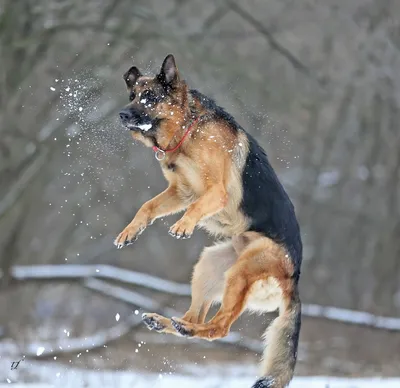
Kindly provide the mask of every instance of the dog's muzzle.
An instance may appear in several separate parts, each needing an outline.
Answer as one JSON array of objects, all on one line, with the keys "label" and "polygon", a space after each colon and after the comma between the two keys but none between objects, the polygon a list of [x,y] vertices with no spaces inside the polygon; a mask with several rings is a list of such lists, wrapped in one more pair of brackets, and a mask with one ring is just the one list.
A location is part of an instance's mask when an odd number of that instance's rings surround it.
[{"label": "dog's muzzle", "polygon": [[145,131],[145,132],[151,129],[153,125],[151,119],[144,113],[135,112],[135,111],[131,109],[125,108],[119,114],[121,121],[124,126],[130,130]]}]

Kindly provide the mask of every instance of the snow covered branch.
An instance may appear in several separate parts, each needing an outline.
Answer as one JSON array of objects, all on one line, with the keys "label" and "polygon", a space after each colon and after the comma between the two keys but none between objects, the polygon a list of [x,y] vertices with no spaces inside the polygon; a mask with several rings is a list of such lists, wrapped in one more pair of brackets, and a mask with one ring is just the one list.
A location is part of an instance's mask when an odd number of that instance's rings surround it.
[{"label": "snow covered branch", "polygon": [[150,275],[132,271],[107,265],[62,265],[45,265],[23,266],[13,266],[11,269],[11,277],[17,280],[27,280],[38,279],[42,280],[67,279],[74,279],[78,280],[84,278],[93,277],[110,279],[148,288],[162,292],[183,296],[190,296],[190,286],[186,284],[182,284],[166,280]]},{"label": "snow covered branch", "polygon": [[126,289],[122,287],[112,285],[104,281],[92,278],[84,280],[83,285],[89,289],[94,290],[106,295],[135,306],[146,309],[151,310],[150,312],[158,311],[165,315],[170,316],[181,315],[176,310],[164,307],[159,303],[152,299],[134,291]]},{"label": "snow covered branch", "polygon": [[[46,279],[50,280],[59,279],[85,279],[85,286],[101,292],[110,294],[117,292],[117,298],[147,309],[160,311],[161,306],[157,305],[153,300],[135,292],[124,289],[119,286],[118,293],[115,288],[104,282],[98,283],[95,278],[111,279],[137,286],[141,286],[154,290],[180,296],[190,296],[190,285],[170,281],[147,274],[114,267],[109,265],[36,265],[32,266],[14,266],[10,269],[12,278],[19,280]],[[320,318],[351,324],[355,324],[379,329],[383,329],[393,331],[400,331],[400,318],[378,316],[370,313],[328,306],[323,306],[312,304],[303,304],[302,309],[302,316]],[[171,313],[167,312],[166,315],[171,316]],[[101,289],[96,289],[97,285]]]},{"label": "snow covered branch", "polygon": [[395,331],[400,331],[400,318],[377,316],[370,313],[334,307],[311,304],[304,304],[302,307],[302,315],[304,316],[322,318],[346,323],[355,324],[372,327],[373,328]]}]

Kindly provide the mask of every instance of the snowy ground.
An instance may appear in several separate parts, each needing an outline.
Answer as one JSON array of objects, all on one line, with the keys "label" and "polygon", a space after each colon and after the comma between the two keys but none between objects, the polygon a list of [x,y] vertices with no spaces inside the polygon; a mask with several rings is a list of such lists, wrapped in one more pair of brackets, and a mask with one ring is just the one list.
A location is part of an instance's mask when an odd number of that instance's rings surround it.
[{"label": "snowy ground", "polygon": [[[66,385],[60,381],[53,384],[40,383],[14,384],[0,384],[1,388],[5,387],[22,388],[38,388],[67,387],[79,387],[96,388],[101,387],[126,388],[130,387],[139,388],[145,387],[174,388],[172,387],[209,388],[225,387],[232,388],[251,388],[252,379],[243,379],[222,380],[217,377],[213,378],[209,377],[205,378],[191,378],[180,376],[173,376],[163,379],[158,379],[154,376],[147,377],[143,376],[137,376],[129,379],[110,382],[103,382],[103,380],[87,384],[88,380],[77,381]],[[293,381],[289,388],[387,388],[399,388],[400,384],[400,380],[386,380],[388,381],[379,380],[337,379],[320,377],[322,378],[299,378]]]},{"label": "snowy ground", "polygon": [[[0,363],[2,372],[0,387],[48,388],[52,387],[95,388],[101,387],[108,388],[146,388],[150,387],[167,388],[180,387],[203,388],[215,388],[219,387],[230,388],[250,388],[256,377],[254,367],[243,365],[233,365],[228,368],[218,368],[198,368],[188,365],[186,374],[159,374],[138,372],[99,371],[71,368],[64,365],[48,362],[33,362],[26,360],[20,363],[17,370],[10,370],[10,361],[2,358]],[[400,379],[350,379],[331,377],[296,377],[289,388],[395,388],[400,388]]]}]

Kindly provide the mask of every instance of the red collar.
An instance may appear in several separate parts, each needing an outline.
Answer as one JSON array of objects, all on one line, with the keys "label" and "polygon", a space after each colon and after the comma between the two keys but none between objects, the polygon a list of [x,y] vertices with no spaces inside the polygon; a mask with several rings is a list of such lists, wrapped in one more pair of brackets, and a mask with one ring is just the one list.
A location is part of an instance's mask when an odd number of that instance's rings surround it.
[{"label": "red collar", "polygon": [[155,153],[155,158],[159,161],[163,160],[165,158],[165,154],[168,153],[176,151],[183,143],[185,139],[188,135],[193,127],[198,123],[202,116],[200,116],[190,124],[184,134],[182,138],[176,146],[170,149],[163,150],[157,146],[153,146],[152,148]]}]

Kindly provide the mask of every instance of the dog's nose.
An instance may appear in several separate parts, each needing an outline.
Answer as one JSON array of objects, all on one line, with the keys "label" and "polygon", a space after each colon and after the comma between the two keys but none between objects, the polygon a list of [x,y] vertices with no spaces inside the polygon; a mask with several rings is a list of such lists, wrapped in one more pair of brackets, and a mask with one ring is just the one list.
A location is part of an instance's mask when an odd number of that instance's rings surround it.
[{"label": "dog's nose", "polygon": [[128,109],[124,109],[119,113],[120,119],[124,122],[126,122],[130,120],[133,116],[132,112]]}]

